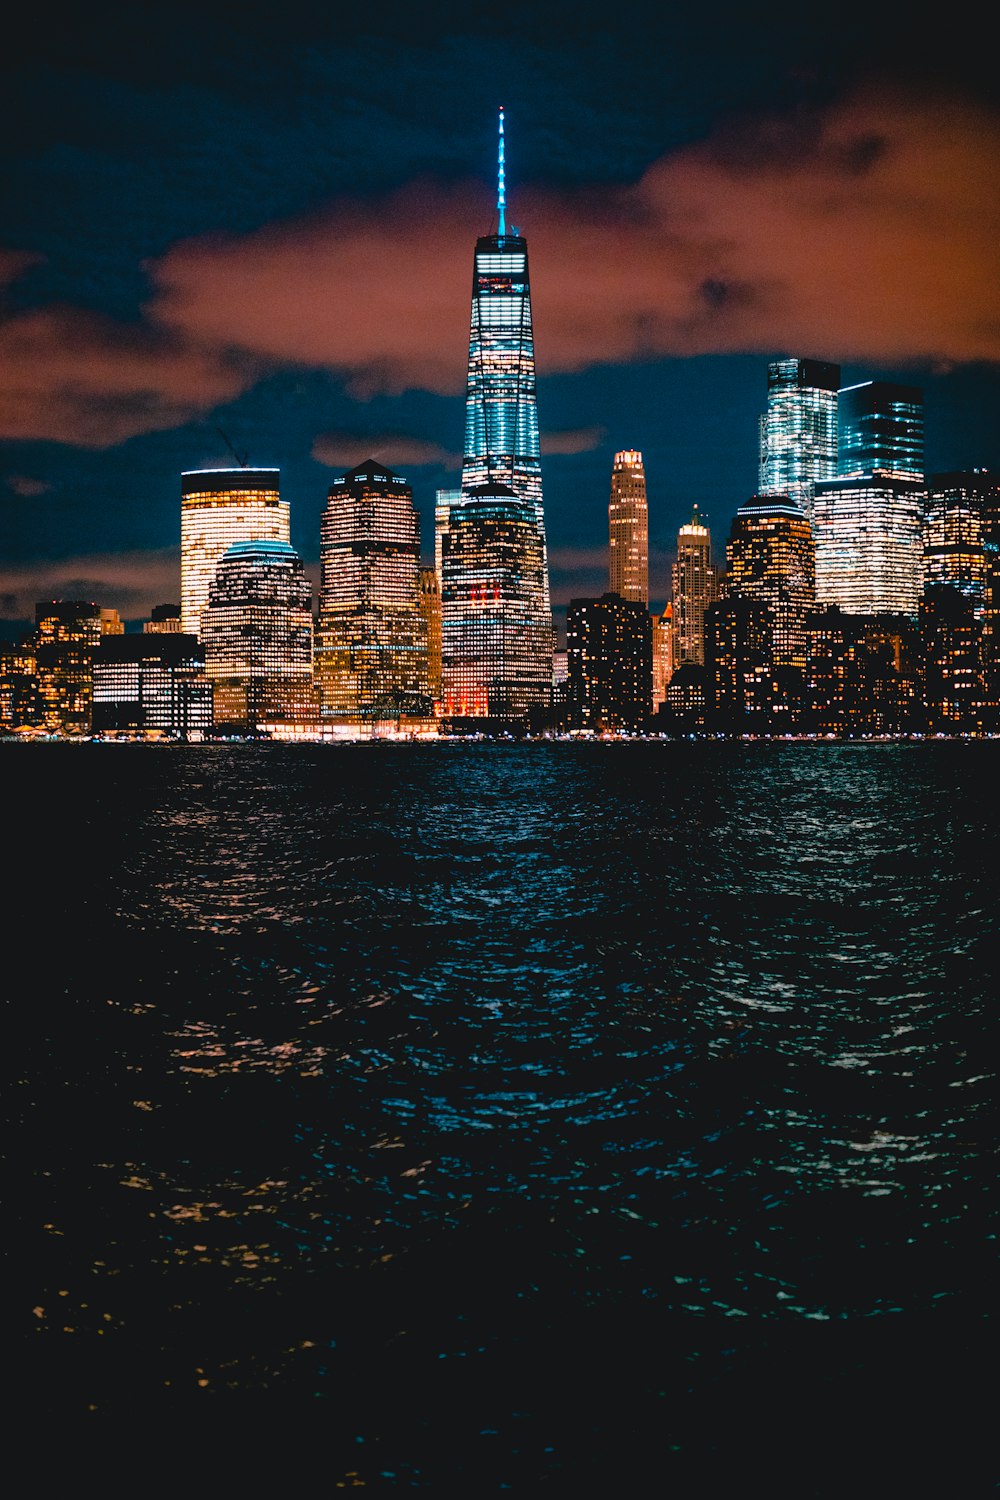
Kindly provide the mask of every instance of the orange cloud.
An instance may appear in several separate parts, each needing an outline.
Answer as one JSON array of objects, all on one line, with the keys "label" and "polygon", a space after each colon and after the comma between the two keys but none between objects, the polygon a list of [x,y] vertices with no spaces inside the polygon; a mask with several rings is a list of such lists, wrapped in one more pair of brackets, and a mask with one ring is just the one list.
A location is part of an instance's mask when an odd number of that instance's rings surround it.
[{"label": "orange cloud", "polygon": [[36,603],[53,599],[84,600],[118,610],[122,617],[132,619],[148,616],[154,605],[179,600],[180,565],[178,548],[156,550],[84,555],[62,559],[43,559],[0,569],[0,614],[9,619],[33,619]]},{"label": "orange cloud", "polygon": [[237,361],[224,352],[195,347],[164,330],[144,325],[128,326],[90,312],[61,306],[19,314],[0,326],[0,435],[10,439],[48,439],[96,449],[112,446],[138,433],[172,428],[230,399],[255,382],[261,367],[244,356]]},{"label": "orange cloud", "polygon": [[[787,348],[846,361],[1000,360],[1000,304],[995,273],[1000,119],[988,112],[941,100],[864,96],[832,108],[825,117],[779,127],[774,121],[748,122],[659,160],[634,186],[567,193],[525,188],[518,193],[517,216],[527,227],[532,263],[539,366],[553,372],[646,358]],[[241,345],[276,361],[326,365],[350,375],[359,394],[417,386],[452,393],[462,386],[473,225],[483,227],[481,188],[409,187],[377,206],[339,205],[325,217],[268,228],[246,237],[186,242],[150,269],[159,292],[149,311],[191,337],[215,345]]]},{"label": "orange cloud", "polygon": [[[552,373],[673,356],[783,350],[875,367],[1000,360],[1000,298],[996,268],[1000,196],[1000,115],[979,107],[936,98],[868,93],[840,103],[819,117],[741,122],[660,159],[633,185],[572,192],[518,188],[515,209],[530,242],[539,370]],[[356,398],[417,388],[454,395],[463,387],[473,238],[489,224],[482,186],[415,183],[377,203],[338,202],[322,215],[265,227],[251,234],[184,241],[147,267],[153,288],[143,323],[130,328],[82,311],[58,307],[16,315],[0,328],[0,435],[104,447],[140,432],[175,426],[232,398],[268,370],[284,365],[327,368],[344,376]],[[33,256],[0,252],[0,280],[21,273]],[[346,462],[335,433],[317,441],[324,462]],[[408,453],[397,462],[438,462]]]},{"label": "orange cloud", "polygon": [[51,483],[20,474],[14,474],[7,477],[6,484],[11,491],[22,497],[36,497],[48,492],[52,489]]},{"label": "orange cloud", "polygon": [[461,456],[448,451],[440,445],[398,432],[371,434],[346,431],[338,431],[319,435],[314,442],[311,455],[318,461],[329,466],[348,469],[372,458],[391,467],[419,467],[425,465],[440,465],[448,469],[456,468],[461,462]]}]

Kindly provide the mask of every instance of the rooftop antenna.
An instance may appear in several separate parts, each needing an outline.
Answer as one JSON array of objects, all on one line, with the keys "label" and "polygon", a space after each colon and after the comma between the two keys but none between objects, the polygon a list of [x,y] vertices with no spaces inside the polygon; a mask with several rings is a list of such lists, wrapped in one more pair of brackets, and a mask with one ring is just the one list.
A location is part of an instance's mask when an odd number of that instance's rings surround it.
[{"label": "rooftop antenna", "polygon": [[216,426],[216,430],[222,438],[231,453],[238,463],[239,467],[244,468],[248,468],[248,455],[238,451],[224,430]]},{"label": "rooftop antenna", "polygon": [[498,193],[499,237],[504,238],[506,233],[505,207],[506,209],[505,190],[504,149],[504,110],[501,105],[499,112],[498,178]]}]

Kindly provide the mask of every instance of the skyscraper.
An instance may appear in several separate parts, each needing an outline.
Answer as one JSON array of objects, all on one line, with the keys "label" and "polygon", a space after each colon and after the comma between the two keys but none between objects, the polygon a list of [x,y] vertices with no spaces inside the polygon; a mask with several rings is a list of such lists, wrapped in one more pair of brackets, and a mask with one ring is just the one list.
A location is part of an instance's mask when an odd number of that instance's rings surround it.
[{"label": "skyscraper", "polygon": [[195,637],[176,632],[147,632],[104,636],[93,658],[93,727],[95,731],[158,731],[183,737],[213,728],[213,689],[205,674],[204,649]]},{"label": "skyscraper", "polygon": [[770,649],[772,666],[794,666],[804,671],[806,663],[805,615],[815,604],[815,570],[814,551],[810,523],[801,509],[781,496],[756,496],[736,512],[727,546],[726,597],[754,599],[772,611]]},{"label": "skyscraper", "polygon": [[45,728],[59,732],[82,733],[91,728],[93,655],[101,639],[101,610],[98,605],[81,601],[53,601],[36,605],[36,625],[33,642],[42,722]]},{"label": "skyscraper", "polygon": [[427,634],[420,608],[420,526],[408,482],[371,458],[332,482],[321,523],[321,582],[317,644],[316,673],[324,715],[356,722],[405,714],[421,716],[428,714]]},{"label": "skyscraper", "polygon": [[922,481],[924,476],[923,391],[917,387],[882,381],[867,381],[839,390],[837,423],[838,441],[837,478],[883,473],[896,478]]},{"label": "skyscraper", "polygon": [[267,539],[288,543],[290,538],[289,505],[280,499],[278,469],[238,468],[188,471],[182,474],[181,529],[181,628],[184,633],[200,635],[200,620],[219,559],[235,542]]},{"label": "skyscraper", "polygon": [[922,571],[921,520],[923,485],[917,480],[895,478],[884,473],[832,480],[816,486],[813,511],[816,566],[816,597],[820,604],[835,604],[848,614],[899,613],[915,617],[919,604]]},{"label": "skyscraper", "polygon": [[676,561],[672,571],[672,623],[675,644],[673,663],[675,668],[689,664],[703,665],[705,661],[705,610],[716,596],[716,580],[711,561],[711,541],[709,528],[701,524],[699,509],[695,504],[690,522],[679,529]]},{"label": "skyscraper", "polygon": [[931,475],[924,499],[922,528],[924,585],[951,584],[975,600],[978,617],[983,619],[986,587],[986,514],[990,508],[991,491],[997,491],[998,479],[983,469]]},{"label": "skyscraper", "polygon": [[788,358],[769,363],[767,381],[767,408],[760,420],[759,492],[763,495],[784,495],[810,516],[813,492],[816,482],[835,477],[837,470],[838,390],[841,372],[838,365],[810,359]]},{"label": "skyscraper", "polygon": [[624,450],[614,455],[609,506],[609,591],[624,599],[648,606],[649,596],[648,563],[648,506],[642,453],[636,450]]},{"label": "skyscraper", "polygon": [[435,704],[440,703],[442,692],[442,625],[440,577],[438,568],[420,568],[419,583],[419,606],[427,636],[427,682],[429,695]]},{"label": "skyscraper", "polygon": [[916,616],[922,584],[921,516],[923,505],[923,424],[922,393],[919,388],[882,381],[868,381],[841,390],[838,397],[838,477],[816,485],[813,504],[817,599],[852,614],[897,613]]},{"label": "skyscraper", "polygon": [[545,593],[545,562],[541,533],[532,507],[505,485],[495,482],[466,493],[462,504],[452,508],[442,556],[442,665],[444,714],[449,717],[523,718],[531,709],[550,705],[552,682],[552,634]]},{"label": "skyscraper", "polygon": [[460,503],[440,491],[436,511],[436,549],[441,555],[442,613],[442,669],[446,714],[521,716],[531,707],[548,705],[551,695],[552,629],[543,509],[527,242],[517,229],[507,230],[504,154],[504,114],[500,111],[497,233],[479,238],[475,246],[467,387],[466,426]]},{"label": "skyscraper", "polygon": [[214,687],[214,722],[242,729],[259,730],[269,718],[302,718],[312,716],[312,590],[297,553],[287,542],[259,539],[234,543],[218,561],[202,617],[206,672]]}]

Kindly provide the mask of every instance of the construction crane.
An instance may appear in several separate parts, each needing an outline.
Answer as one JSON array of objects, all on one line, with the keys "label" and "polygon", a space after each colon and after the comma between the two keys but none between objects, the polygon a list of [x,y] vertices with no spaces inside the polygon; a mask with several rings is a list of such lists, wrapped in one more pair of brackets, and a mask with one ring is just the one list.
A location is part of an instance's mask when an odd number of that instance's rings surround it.
[{"label": "construction crane", "polygon": [[222,438],[231,453],[238,463],[239,467],[244,468],[248,468],[248,455],[237,450],[229,437],[221,427],[216,427],[216,430]]}]

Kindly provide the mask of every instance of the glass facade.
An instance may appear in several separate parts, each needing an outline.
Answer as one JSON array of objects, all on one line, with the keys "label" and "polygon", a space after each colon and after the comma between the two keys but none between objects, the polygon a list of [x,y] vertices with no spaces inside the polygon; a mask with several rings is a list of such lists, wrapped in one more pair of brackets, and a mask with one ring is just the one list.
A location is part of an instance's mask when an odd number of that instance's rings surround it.
[{"label": "glass facade", "polygon": [[709,529],[701,524],[698,505],[694,505],[691,522],[679,529],[676,560],[672,572],[672,626],[674,634],[673,668],[689,664],[705,665],[705,610],[717,595],[716,576],[711,561],[711,541]]},{"label": "glass facade", "polygon": [[461,504],[452,508],[442,554],[442,664],[444,713],[449,717],[480,717],[521,718],[534,708],[549,706],[551,694],[552,632],[546,594],[546,567],[542,537],[533,508],[506,485],[494,483],[466,493]]},{"label": "glass facade", "polygon": [[838,396],[838,452],[837,477],[852,477],[883,472],[895,478],[923,480],[924,474],[923,392],[921,388],[882,381],[869,381],[841,389]]},{"label": "glass facade", "polygon": [[609,506],[609,591],[624,599],[649,605],[648,553],[648,506],[642,453],[636,450],[624,450],[614,455]]},{"label": "glass facade", "polygon": [[475,248],[467,387],[465,443],[461,487],[466,493],[490,482],[502,482],[533,505],[539,526],[543,526],[540,450],[527,241],[517,234],[480,237]]},{"label": "glass facade", "polygon": [[321,523],[321,579],[316,666],[323,715],[355,722],[404,714],[425,717],[429,712],[427,635],[420,604],[420,533],[410,484],[383,465],[371,460],[333,481]]},{"label": "glass facade", "polygon": [[754,599],[771,609],[772,618],[771,659],[773,666],[794,666],[804,671],[806,664],[805,615],[815,604],[815,560],[811,526],[802,509],[778,497],[757,496],[737,511],[727,546],[726,596]]},{"label": "glass facade", "polygon": [[297,553],[287,542],[260,539],[234,543],[219,560],[202,616],[206,671],[214,687],[214,722],[241,730],[262,728],[268,718],[300,719],[314,717],[311,588]]},{"label": "glass facade", "polygon": [[838,434],[838,391],[841,373],[839,365],[809,359],[787,358],[768,364],[766,411],[760,419],[760,458],[758,487],[761,494],[784,495],[810,516],[815,482],[836,477],[837,470]]},{"label": "glass facade", "polygon": [[442,674],[445,714],[462,717],[518,717],[551,701],[552,626],[542,492],[532,316],[527,242],[516,229],[507,234],[503,157],[503,117],[501,111],[498,199],[499,233],[479,238],[475,246],[467,382],[466,423],[460,499],[439,491],[435,522],[436,559],[441,583],[442,629]]},{"label": "glass facade", "polygon": [[207,603],[216,565],[228,548],[237,542],[265,539],[288,543],[290,538],[289,505],[280,499],[278,469],[239,468],[187,471],[182,476],[181,527],[181,632],[200,635],[202,611]]},{"label": "glass facade", "polygon": [[916,616],[922,587],[921,519],[923,504],[923,484],[878,473],[826,482],[816,487],[813,518],[817,600],[823,604],[835,604],[848,614],[872,614],[886,612]]}]

